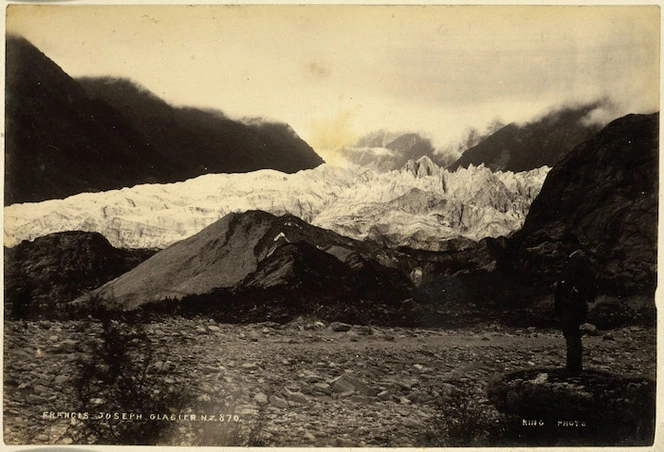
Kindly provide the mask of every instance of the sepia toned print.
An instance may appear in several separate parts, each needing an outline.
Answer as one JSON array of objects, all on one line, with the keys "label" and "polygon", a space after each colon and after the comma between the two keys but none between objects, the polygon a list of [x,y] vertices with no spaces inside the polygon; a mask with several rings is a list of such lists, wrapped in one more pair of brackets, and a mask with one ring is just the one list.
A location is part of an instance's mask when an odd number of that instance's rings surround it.
[{"label": "sepia toned print", "polygon": [[6,445],[119,445],[306,447],[649,446],[655,442],[660,27],[658,6],[60,5],[12,4],[6,9],[5,114],[3,439]]}]

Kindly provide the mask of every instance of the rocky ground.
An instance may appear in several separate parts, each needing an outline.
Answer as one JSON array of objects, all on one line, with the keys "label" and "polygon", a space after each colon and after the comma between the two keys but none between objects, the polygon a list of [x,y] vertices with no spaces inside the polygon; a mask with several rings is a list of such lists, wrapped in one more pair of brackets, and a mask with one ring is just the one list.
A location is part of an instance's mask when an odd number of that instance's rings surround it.
[{"label": "rocky ground", "polygon": [[[374,327],[327,324],[311,319],[298,319],[286,325],[267,323],[244,325],[219,324],[206,319],[167,318],[144,325],[155,354],[147,365],[148,373],[160,379],[159,391],[186,390],[187,403],[172,413],[120,412],[100,394],[82,406],[74,391],[78,376],[76,361],[90,353],[88,344],[98,340],[102,326],[88,321],[66,321],[5,322],[4,345],[4,440],[7,445],[28,444],[66,444],[91,442],[82,416],[94,417],[101,412],[120,417],[119,422],[137,422],[137,415],[144,421],[155,414],[154,426],[167,426],[160,442],[172,445],[252,444],[270,446],[423,446],[440,432],[441,421],[465,411],[471,418],[479,413],[489,419],[499,417],[485,396],[488,381],[500,374],[530,367],[558,367],[564,363],[564,339],[556,329],[511,329],[493,323],[455,330]],[[655,330],[634,326],[607,331],[598,331],[584,338],[586,368],[629,376],[655,377],[656,361]],[[219,422],[218,414],[230,415]],[[163,420],[174,413],[176,420]]]}]

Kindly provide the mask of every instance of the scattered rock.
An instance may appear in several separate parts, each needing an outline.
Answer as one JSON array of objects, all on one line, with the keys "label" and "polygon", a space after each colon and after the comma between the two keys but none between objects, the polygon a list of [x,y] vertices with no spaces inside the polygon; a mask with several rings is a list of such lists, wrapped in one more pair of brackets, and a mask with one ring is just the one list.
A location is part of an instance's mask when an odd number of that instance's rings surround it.
[{"label": "scattered rock", "polygon": [[338,322],[334,322],[330,323],[329,328],[336,332],[344,332],[348,331],[352,329],[352,325],[346,323]]},{"label": "scattered rock", "polygon": [[331,388],[329,384],[322,382],[318,382],[313,384],[313,389],[316,391],[321,392],[328,395],[331,394]]},{"label": "scattered rock", "polygon": [[377,395],[378,399],[385,401],[391,400],[392,398],[392,394],[390,393],[391,392],[386,390],[381,392]]},{"label": "scattered rock", "polygon": [[373,334],[373,330],[370,326],[358,325],[354,325],[352,331],[361,336],[366,336],[371,335]]},{"label": "scattered rock", "polygon": [[595,325],[588,323],[584,323],[579,328],[581,333],[587,335],[592,336],[596,336],[600,334],[600,333]]},{"label": "scattered rock", "polygon": [[368,386],[356,377],[353,376],[347,373],[345,373],[331,381],[331,387],[333,392],[338,393],[355,392],[362,395],[371,396],[376,396],[378,392]]},{"label": "scattered rock", "polygon": [[408,391],[412,390],[413,386],[418,384],[420,382],[416,379],[404,379],[396,382],[401,388],[407,391]]},{"label": "scattered rock", "polygon": [[79,350],[79,341],[68,339],[66,339],[56,346],[53,352],[60,353],[71,353],[75,352]]},{"label": "scattered rock", "polygon": [[254,401],[258,403],[263,405],[268,403],[269,401],[268,396],[265,394],[261,392],[259,392],[253,397]]},{"label": "scattered rock", "polygon": [[290,407],[288,406],[290,406],[287,401],[282,398],[275,395],[271,395],[270,397],[269,395],[269,403],[273,406],[277,408],[285,409]]},{"label": "scattered rock", "polygon": [[307,441],[308,442],[312,442],[316,441],[316,437],[311,433],[309,431],[305,431],[303,435],[303,440]]},{"label": "scattered rock", "polygon": [[156,370],[160,372],[168,372],[174,369],[175,366],[173,362],[169,361],[164,362],[160,361],[159,361],[154,364],[155,371]]},{"label": "scattered rock", "polygon": [[34,387],[34,390],[37,395],[38,394],[42,395],[47,394],[51,392],[51,389],[43,385],[39,384]]},{"label": "scattered rock", "polygon": [[322,381],[323,379],[324,378],[319,375],[311,373],[307,373],[303,378],[304,381],[308,383],[317,383]]},{"label": "scattered rock", "polygon": [[212,332],[220,332],[221,330],[221,328],[215,325],[208,325],[207,329]]},{"label": "scattered rock", "polygon": [[607,333],[603,336],[603,340],[608,341],[615,341],[615,338],[611,332]]},{"label": "scattered rock", "polygon": [[578,420],[592,426],[592,432],[602,444],[609,444],[617,437],[630,437],[641,436],[646,438],[654,436],[655,383],[647,378],[628,378],[606,372],[586,370],[577,376],[568,376],[564,369],[530,369],[510,373],[490,382],[487,391],[488,398],[500,412],[517,415],[521,418],[542,420],[550,425],[556,425],[559,420]]},{"label": "scattered rock", "polygon": [[335,442],[334,443],[334,447],[353,447],[357,444],[355,442],[349,439],[345,438],[336,438]]},{"label": "scattered rock", "polygon": [[423,427],[423,423],[418,420],[409,417],[403,419],[402,422],[403,425],[409,428],[418,429],[424,428]]},{"label": "scattered rock", "polygon": [[305,395],[300,392],[292,392],[286,389],[284,394],[288,401],[291,401],[300,404],[304,404],[308,402],[308,399]]},{"label": "scattered rock", "polygon": [[29,404],[38,405],[42,404],[48,401],[47,400],[47,399],[39,395],[33,394],[31,394],[27,396],[26,400]]}]

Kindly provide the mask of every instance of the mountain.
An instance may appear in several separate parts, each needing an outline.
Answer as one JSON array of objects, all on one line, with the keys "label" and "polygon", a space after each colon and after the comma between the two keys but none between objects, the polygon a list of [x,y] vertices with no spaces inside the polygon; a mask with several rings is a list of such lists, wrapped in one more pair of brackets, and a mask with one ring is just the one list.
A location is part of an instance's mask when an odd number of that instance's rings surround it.
[{"label": "mountain", "polygon": [[599,102],[575,108],[569,107],[554,111],[537,120],[522,125],[513,123],[501,128],[476,145],[466,150],[457,161],[447,168],[451,171],[471,165],[479,166],[483,164],[494,171],[508,171],[517,172],[526,171],[545,166],[552,167],[568,152],[579,144],[595,135],[602,128],[596,124],[591,124],[585,121],[589,114],[601,106]]},{"label": "mountain", "polygon": [[125,79],[105,77],[101,78],[82,78],[77,80],[90,98],[108,103],[131,120],[132,124],[144,135],[146,140],[159,156],[172,163],[180,170],[181,180],[209,173],[228,173],[245,172],[268,168],[290,173],[319,166],[324,161],[288,125],[254,120],[240,122],[229,119],[219,111],[172,107],[152,93]]},{"label": "mountain", "polygon": [[386,172],[400,169],[410,160],[415,160],[426,156],[440,166],[446,166],[447,162],[442,155],[437,154],[430,140],[415,133],[395,133],[382,130],[365,135],[353,145],[347,146],[341,149],[342,153],[349,162],[372,169],[377,172]]},{"label": "mountain", "polygon": [[461,169],[453,173],[438,167],[427,156],[408,163],[399,171],[377,173],[362,167],[333,168],[325,165],[293,174],[286,174],[271,170],[262,170],[244,174],[225,174],[207,175],[174,184],[150,184],[100,193],[84,193],[62,200],[50,200],[35,204],[16,204],[5,208],[5,242],[9,245],[57,231],[84,230],[100,232],[115,246],[125,248],[163,248],[196,233],[231,212],[262,210],[278,215],[290,213],[314,225],[357,239],[371,238],[389,246],[404,246],[434,250],[440,249],[446,239],[465,237],[473,240],[507,235],[521,227],[531,202],[537,194],[548,170],[544,168],[522,173],[494,172],[484,167]]},{"label": "mountain", "polygon": [[[193,109],[174,109],[153,95],[123,80],[76,81],[23,37],[8,36],[6,43],[6,94],[5,205],[65,197],[84,192],[96,192],[147,183],[164,183],[177,181],[214,171],[251,171],[262,168],[273,168],[288,172],[317,166],[323,160],[286,125],[262,123],[246,124],[229,120],[220,114]],[[114,90],[116,97],[99,94]]]},{"label": "mountain", "polygon": [[65,197],[82,191],[96,191],[149,182],[164,182],[175,179],[176,170],[164,160],[153,158],[150,148],[129,120],[107,104],[89,99],[79,84],[25,39],[9,36],[6,43],[6,95],[5,204]]},{"label": "mountain", "polygon": [[545,285],[554,281],[567,254],[576,241],[592,255],[601,291],[621,294],[640,293],[653,295],[657,279],[657,245],[659,114],[646,115],[629,115],[612,122],[593,138],[579,145],[564,157],[549,173],[539,195],[533,202],[523,227],[511,240],[514,268],[524,281],[529,277]]},{"label": "mountain", "polygon": [[34,316],[39,313],[48,314],[56,304],[69,301],[128,271],[156,252],[149,250],[127,250],[114,248],[101,234],[76,231],[51,234],[38,238],[32,242],[25,241],[12,248],[4,248],[4,278],[6,315],[23,316]]},{"label": "mountain", "polygon": [[292,295],[294,290],[305,290],[308,294],[346,296],[351,292],[366,294],[376,290],[383,294],[406,295],[412,284],[395,266],[391,258],[376,244],[353,240],[313,226],[292,215],[275,216],[261,211],[229,214],[188,239],[179,242],[159,252],[135,268],[92,292],[91,297],[111,301],[124,309],[132,309],[150,302],[159,302],[167,298],[178,299],[188,296],[208,294],[217,289],[228,289],[239,296],[256,292],[265,293],[281,289]]}]

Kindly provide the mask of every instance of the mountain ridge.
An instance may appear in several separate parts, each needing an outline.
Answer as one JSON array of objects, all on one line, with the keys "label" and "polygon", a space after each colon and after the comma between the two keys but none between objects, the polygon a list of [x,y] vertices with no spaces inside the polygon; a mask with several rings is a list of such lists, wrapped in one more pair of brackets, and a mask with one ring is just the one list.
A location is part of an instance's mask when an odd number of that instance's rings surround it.
[{"label": "mountain ridge", "polygon": [[659,113],[648,115],[628,115],[613,121],[593,138],[579,145],[562,159],[550,172],[521,229],[510,239],[515,270],[521,275],[547,285],[554,281],[562,263],[572,247],[581,247],[591,254],[602,290],[618,293],[654,293],[657,282],[658,187]]},{"label": "mountain ridge", "polygon": [[[83,84],[67,75],[59,66],[22,36],[8,35],[6,42],[6,82],[5,205],[62,198],[85,192],[97,192],[149,183],[169,183],[214,171],[251,171],[266,167],[292,172],[305,168],[312,168],[322,163],[322,159],[287,125],[266,123],[248,125],[225,118],[220,114],[189,108],[175,109],[153,94],[137,89],[123,91],[124,99],[130,108],[118,108],[117,99],[89,95],[89,83]],[[145,108],[137,113],[130,106],[142,103]],[[131,82],[122,81],[123,87],[134,86]]]},{"label": "mountain ridge", "polygon": [[459,159],[447,168],[452,171],[472,164],[476,166],[482,164],[495,171],[506,171],[521,172],[544,166],[552,167],[567,153],[577,145],[595,135],[602,127],[598,124],[587,123],[586,119],[590,113],[603,106],[600,101],[576,107],[565,107],[552,111],[540,118],[524,124],[511,123],[499,129],[474,146],[464,151]]},{"label": "mountain ridge", "polygon": [[[316,278],[307,278],[301,270],[321,274],[317,264],[329,269],[336,269],[337,273],[326,276],[334,282],[325,286],[340,289],[346,281],[354,286],[360,281],[366,283],[371,279],[384,283],[380,273],[390,273],[393,283],[407,286],[411,284],[403,274],[383,266],[392,262],[378,245],[354,240],[311,225],[290,214],[277,216],[261,211],[250,211],[242,213],[231,213],[196,234],[157,253],[130,271],[103,285],[77,301],[83,302],[87,299],[111,300],[123,309],[131,310],[147,303],[207,294],[219,289],[241,292],[266,289],[282,285],[295,289],[299,277],[311,283],[321,282]],[[361,275],[366,265],[371,265],[370,278]]]}]

